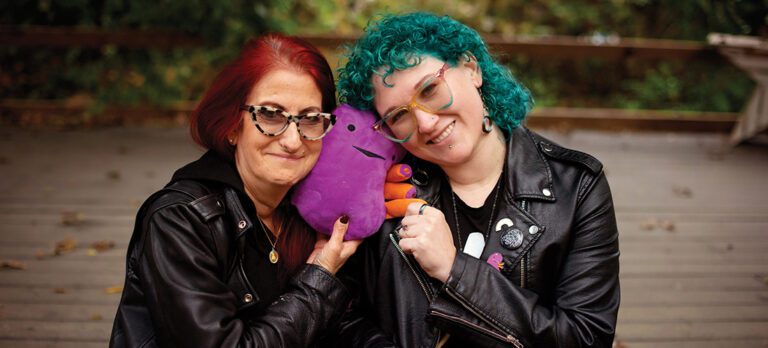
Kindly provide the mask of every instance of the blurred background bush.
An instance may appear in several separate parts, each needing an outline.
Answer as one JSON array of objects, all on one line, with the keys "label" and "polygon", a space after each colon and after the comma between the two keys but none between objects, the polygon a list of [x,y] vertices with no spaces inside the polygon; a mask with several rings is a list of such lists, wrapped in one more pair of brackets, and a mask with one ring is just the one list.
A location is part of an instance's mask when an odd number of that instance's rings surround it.
[{"label": "blurred background bush", "polygon": [[[270,31],[298,34],[358,35],[369,21],[383,13],[398,13],[421,10],[450,15],[483,33],[509,37],[517,35],[562,35],[587,37],[591,40],[613,40],[617,38],[642,38],[688,40],[704,43],[709,32],[762,36],[768,35],[768,0],[589,0],[571,1],[549,0],[401,0],[385,1],[363,0],[238,0],[224,1],[202,0],[175,1],[167,0],[5,0],[0,3],[0,25],[13,28],[36,26],[73,27],[104,31],[141,30],[184,33],[201,39],[202,45],[175,47],[129,48],[109,44],[98,48],[76,47],[43,47],[8,45],[0,47],[0,99],[86,100],[95,111],[106,105],[150,105],[162,107],[181,101],[197,101],[220,67],[234,56],[247,38]],[[596,107],[739,112],[754,86],[746,75],[723,60],[711,61],[642,61],[629,59],[617,62],[597,59],[565,60],[536,60],[520,55],[505,59],[512,71],[533,92],[538,106]],[[328,56],[333,66],[344,58],[332,51]]]}]

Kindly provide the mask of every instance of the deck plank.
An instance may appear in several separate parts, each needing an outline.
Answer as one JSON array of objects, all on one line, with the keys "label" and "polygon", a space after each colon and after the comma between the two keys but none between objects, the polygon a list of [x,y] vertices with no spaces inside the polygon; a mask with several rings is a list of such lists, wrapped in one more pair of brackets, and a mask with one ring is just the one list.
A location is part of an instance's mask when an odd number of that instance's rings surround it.
[{"label": "deck plank", "polygon": [[[764,179],[768,169],[768,149],[754,145],[728,149],[725,137],[705,134],[611,133],[576,131],[567,134],[549,133],[544,135],[566,146],[593,154],[603,162],[613,193],[620,233],[622,298],[616,340],[627,347],[768,347],[768,187]],[[0,130],[0,245],[0,259],[24,262],[25,270],[0,270],[0,347],[105,347],[120,294],[106,294],[105,288],[122,285],[126,250],[137,208],[147,196],[165,184],[175,169],[201,155],[201,150],[191,144],[184,129],[124,129],[61,132]],[[76,240],[76,250],[59,256],[50,256],[57,241],[67,238]],[[113,240],[115,248],[96,255],[88,250],[92,241]],[[70,226],[62,223],[62,214],[79,214],[80,219]]]}]

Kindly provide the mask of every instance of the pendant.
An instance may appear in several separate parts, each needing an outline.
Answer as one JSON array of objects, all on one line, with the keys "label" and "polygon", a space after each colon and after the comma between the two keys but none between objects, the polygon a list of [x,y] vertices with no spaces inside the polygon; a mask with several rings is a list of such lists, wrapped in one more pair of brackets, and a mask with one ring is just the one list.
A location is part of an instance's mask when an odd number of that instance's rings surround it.
[{"label": "pendant", "polygon": [[277,263],[279,259],[279,255],[277,251],[274,249],[272,249],[269,254],[269,259],[272,264],[276,264]]}]

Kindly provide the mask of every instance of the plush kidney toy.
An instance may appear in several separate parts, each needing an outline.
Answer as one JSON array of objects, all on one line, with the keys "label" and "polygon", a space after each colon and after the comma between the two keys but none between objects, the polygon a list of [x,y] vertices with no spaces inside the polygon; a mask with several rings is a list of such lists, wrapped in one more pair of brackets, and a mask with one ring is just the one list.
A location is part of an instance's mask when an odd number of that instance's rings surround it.
[{"label": "plush kidney toy", "polygon": [[[297,185],[292,197],[292,202],[297,208],[302,217],[318,232],[328,235],[332,234],[334,221],[344,214],[350,217],[349,228],[345,236],[345,240],[362,239],[376,232],[384,220],[387,212],[385,205],[385,183],[390,167],[404,158],[405,151],[400,145],[387,139],[373,130],[372,126],[378,119],[373,113],[355,109],[343,103],[334,112],[337,118],[333,130],[323,138],[323,147],[316,165],[306,178]],[[413,197],[416,190],[409,184],[387,184],[387,199]],[[392,177],[410,178],[410,169],[408,165],[394,166],[388,175]],[[399,204],[404,207],[408,202]]]}]

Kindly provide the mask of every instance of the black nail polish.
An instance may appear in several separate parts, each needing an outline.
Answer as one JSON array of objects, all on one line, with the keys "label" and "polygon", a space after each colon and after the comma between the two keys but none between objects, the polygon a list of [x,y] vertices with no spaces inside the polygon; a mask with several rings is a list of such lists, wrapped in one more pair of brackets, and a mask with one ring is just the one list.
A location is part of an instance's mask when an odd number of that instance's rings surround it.
[{"label": "black nail polish", "polygon": [[343,224],[347,224],[349,221],[349,216],[345,215],[344,215],[340,218],[340,222]]}]

